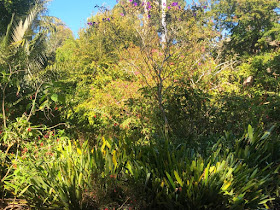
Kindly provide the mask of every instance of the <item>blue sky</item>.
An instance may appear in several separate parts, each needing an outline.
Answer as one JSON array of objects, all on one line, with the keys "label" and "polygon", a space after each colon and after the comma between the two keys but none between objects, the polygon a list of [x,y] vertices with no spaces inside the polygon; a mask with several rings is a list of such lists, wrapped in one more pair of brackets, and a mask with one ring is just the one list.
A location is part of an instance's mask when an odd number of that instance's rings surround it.
[{"label": "blue sky", "polygon": [[107,6],[112,9],[116,2],[116,0],[52,0],[49,4],[48,8],[49,10],[49,14],[50,16],[54,16],[59,18],[72,30],[76,37],[79,30],[81,28],[85,27],[86,25],[87,18],[96,13],[97,9],[93,7],[96,5],[102,6]]},{"label": "blue sky", "polygon": [[[111,8],[116,4],[116,0],[52,0],[49,4],[48,8],[50,16],[54,16],[60,18],[73,32],[76,38],[78,37],[77,34],[80,28],[84,28],[85,27],[87,22],[87,18],[91,16],[92,15],[96,14],[97,10],[98,9],[94,8],[95,5],[104,6]],[[184,0],[188,3],[190,3],[193,1],[191,0]],[[195,0],[196,3],[197,0]]]}]

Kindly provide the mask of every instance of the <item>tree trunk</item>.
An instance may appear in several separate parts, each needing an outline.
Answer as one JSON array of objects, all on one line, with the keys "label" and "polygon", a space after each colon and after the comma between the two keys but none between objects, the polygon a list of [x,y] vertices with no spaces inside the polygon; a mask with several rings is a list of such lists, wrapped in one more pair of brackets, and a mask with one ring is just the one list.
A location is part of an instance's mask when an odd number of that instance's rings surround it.
[{"label": "tree trunk", "polygon": [[167,40],[167,31],[166,16],[166,6],[167,2],[166,0],[162,0],[161,4],[162,16],[162,21],[161,19],[162,27],[162,32],[161,36],[162,46],[163,50],[166,46]]},{"label": "tree trunk", "polygon": [[159,78],[158,88],[158,92],[157,94],[159,106],[162,116],[162,117],[164,121],[164,130],[166,136],[168,134],[169,126],[168,121],[165,110],[163,104],[163,94],[162,96],[163,88],[163,80],[161,76],[161,70],[159,70],[158,78]]},{"label": "tree trunk", "polygon": [[3,127],[6,128],[6,120],[5,105],[5,96],[6,86],[8,85],[5,85],[2,92],[2,97],[3,95],[2,102],[2,108],[3,122]]},{"label": "tree trunk", "polygon": [[[158,101],[160,110],[162,114],[162,116],[164,120],[164,130],[166,136],[168,133],[168,121],[165,110],[163,104],[163,94],[162,96],[163,90],[163,85],[162,72],[163,68],[162,66],[160,70],[159,68],[158,76],[159,80],[158,89]],[[161,40],[162,44],[162,48],[165,52],[165,48],[167,47],[167,31],[166,14],[166,10],[167,0],[162,0],[161,3],[161,10],[162,14],[161,18],[162,28]]]},{"label": "tree trunk", "polygon": [[148,18],[149,12],[147,6],[148,8],[147,1],[148,0],[143,0],[144,12],[143,23],[144,29],[145,29],[148,23]]}]

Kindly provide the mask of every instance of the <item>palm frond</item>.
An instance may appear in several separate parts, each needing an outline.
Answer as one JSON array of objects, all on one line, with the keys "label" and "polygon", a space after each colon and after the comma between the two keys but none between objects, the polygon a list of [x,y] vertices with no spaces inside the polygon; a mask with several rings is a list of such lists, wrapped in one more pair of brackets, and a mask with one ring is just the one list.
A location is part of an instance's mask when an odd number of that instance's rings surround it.
[{"label": "palm frond", "polygon": [[14,26],[13,32],[13,36],[12,34],[13,41],[17,44],[21,44],[22,41],[27,30],[29,29],[38,13],[40,12],[39,6],[36,3],[35,5],[31,10],[29,14],[26,18],[24,22],[21,19],[19,22],[15,28]]},{"label": "palm frond", "polygon": [[57,31],[57,27],[61,25],[65,25],[59,18],[52,16],[42,16],[40,20],[40,24],[42,28],[44,28],[48,30],[48,33],[55,33]]},{"label": "palm frond", "polygon": [[30,43],[30,47],[29,50],[30,54],[30,58],[32,58],[36,64],[37,66],[37,68],[42,68],[44,65],[47,59],[45,55],[43,55],[44,53],[41,48],[42,48],[42,44],[46,38],[48,33],[46,29],[37,33]]},{"label": "palm frond", "polygon": [[9,42],[12,29],[12,25],[14,20],[14,13],[11,18],[11,20],[7,27],[6,33],[1,42],[1,45],[2,49],[6,49],[6,47],[10,44]]}]

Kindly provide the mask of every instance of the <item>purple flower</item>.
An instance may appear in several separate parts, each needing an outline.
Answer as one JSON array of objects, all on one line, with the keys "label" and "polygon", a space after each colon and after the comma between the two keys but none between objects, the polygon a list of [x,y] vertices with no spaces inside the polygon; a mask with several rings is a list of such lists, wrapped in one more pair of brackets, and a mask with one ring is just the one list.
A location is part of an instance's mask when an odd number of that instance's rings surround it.
[{"label": "purple flower", "polygon": [[173,6],[177,6],[178,4],[178,2],[174,2],[170,5]]},{"label": "purple flower", "polygon": [[134,0],[129,0],[131,2]]},{"label": "purple flower", "polygon": [[149,20],[151,17],[151,15],[148,15]]},{"label": "purple flower", "polygon": [[108,21],[110,21],[110,18],[107,18]]},{"label": "purple flower", "polygon": [[168,9],[171,9],[170,5],[169,7],[168,5]]},{"label": "purple flower", "polygon": [[124,16],[124,13],[120,13],[121,16]]},{"label": "purple flower", "polygon": [[144,6],[144,2],[143,1],[141,5]]},{"label": "purple flower", "polygon": [[206,6],[202,7],[205,9],[208,7]]},{"label": "purple flower", "polygon": [[136,1],[135,3],[133,3],[134,6],[138,6],[137,5]]},{"label": "purple flower", "polygon": [[166,6],[165,2],[164,4],[163,2],[163,6]]},{"label": "purple flower", "polygon": [[181,6],[178,6],[179,9],[181,9]]},{"label": "purple flower", "polygon": [[150,5],[148,5],[148,9],[151,9],[153,7]]},{"label": "purple flower", "polygon": [[86,23],[89,25],[93,25],[93,23],[91,22]]},{"label": "purple flower", "polygon": [[198,64],[199,65],[201,65],[200,61]]},{"label": "purple flower", "polygon": [[194,16],[196,16],[196,13],[193,13]]}]

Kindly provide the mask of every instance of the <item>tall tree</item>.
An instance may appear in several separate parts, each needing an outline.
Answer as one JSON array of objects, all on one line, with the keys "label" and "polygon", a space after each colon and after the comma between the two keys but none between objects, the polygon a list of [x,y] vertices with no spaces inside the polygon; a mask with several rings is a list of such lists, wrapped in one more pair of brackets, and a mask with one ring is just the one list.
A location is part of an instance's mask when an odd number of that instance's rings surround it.
[{"label": "tall tree", "polygon": [[43,4],[41,3],[49,1],[47,0],[0,0],[0,15],[1,13],[0,20],[0,36],[4,35],[6,33],[6,29],[12,18],[13,14],[15,15],[15,21],[18,21],[26,16],[29,12],[31,8],[32,7],[36,4]]},{"label": "tall tree", "polygon": [[47,24],[46,18],[38,18],[39,15],[43,13],[44,9],[45,9],[43,0],[42,2],[36,2],[29,11],[27,16],[23,20],[15,21],[17,15],[13,15],[6,29],[5,35],[0,36],[0,69],[1,73],[0,78],[1,82],[0,85],[1,91],[0,96],[2,104],[2,114],[3,126],[6,127],[8,118],[7,111],[7,106],[12,106],[24,101],[28,103],[29,97],[26,101],[26,94],[30,94],[30,98],[32,99],[31,108],[28,109],[28,120],[34,114],[38,91],[43,83],[42,71],[46,62],[45,43],[46,38],[49,33],[49,28],[52,28],[52,23]]},{"label": "tall tree", "polygon": [[279,12],[280,2],[276,0],[220,0],[218,1],[213,1],[213,13],[216,18],[217,28],[227,34],[229,38],[226,44],[226,49],[233,52],[241,55],[248,54],[254,54],[271,48],[268,42],[261,41],[266,35],[268,36],[267,32],[270,31],[269,37],[266,37],[268,41],[274,40],[278,33],[279,35],[279,30],[273,30],[273,28],[277,29],[277,25],[279,25]]},{"label": "tall tree", "polygon": [[[195,72],[196,76],[192,76],[190,70],[191,66],[197,66],[204,59],[209,56],[210,46],[214,41],[215,34],[212,30],[213,24],[206,15],[206,5],[197,5],[193,7],[185,8],[185,5],[178,2],[169,3],[162,1],[160,5],[158,2],[148,2],[141,5],[135,1],[122,2],[112,11],[103,13],[91,18],[88,22],[88,27],[76,43],[80,45],[76,52],[81,51],[80,59],[75,56],[80,61],[76,62],[71,58],[76,73],[80,67],[86,69],[75,78],[86,77],[85,73],[91,75],[106,72],[106,68],[110,69],[110,64],[112,64],[112,58],[116,58],[120,63],[127,62],[125,71],[140,74],[152,99],[150,102],[156,108],[155,115],[157,115],[157,124],[168,133],[169,125],[167,113],[166,98],[167,93],[176,85],[173,81],[181,75],[191,75],[190,77],[185,76],[187,80],[192,79],[192,85],[196,85],[207,72]],[[199,56],[197,50],[203,50],[205,55]],[[148,21],[143,23],[148,11]],[[87,43],[81,47],[82,43]],[[94,62],[89,62],[89,60],[94,60]],[[175,64],[177,60],[181,61]],[[89,82],[84,84],[88,86]],[[70,53],[73,55],[78,53]]]}]

